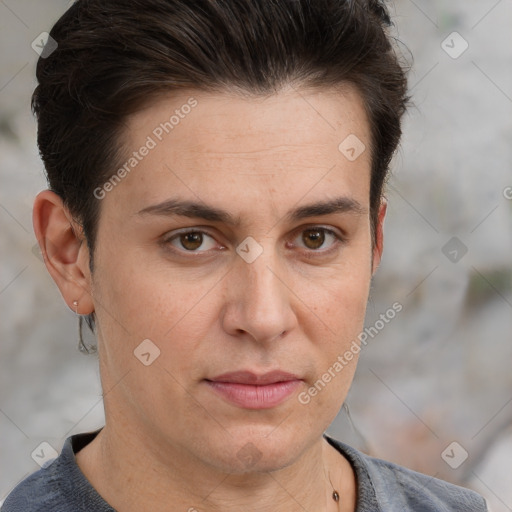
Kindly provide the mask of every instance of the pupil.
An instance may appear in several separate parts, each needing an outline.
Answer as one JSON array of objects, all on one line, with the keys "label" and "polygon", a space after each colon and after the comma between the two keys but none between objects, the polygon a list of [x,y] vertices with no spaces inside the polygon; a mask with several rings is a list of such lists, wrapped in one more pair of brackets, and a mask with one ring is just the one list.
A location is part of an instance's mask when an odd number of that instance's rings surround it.
[{"label": "pupil", "polygon": [[325,239],[325,235],[323,231],[319,230],[310,230],[306,232],[310,234],[309,235],[305,237],[307,241],[311,241],[313,242],[312,247],[311,246],[311,244],[307,243],[306,244],[309,248],[313,248],[315,249],[320,247],[322,246]]},{"label": "pupil", "polygon": [[[201,246],[202,242],[202,234],[200,233],[187,233],[183,235],[182,236],[182,246],[189,250],[193,250],[196,249]],[[192,241],[192,243],[188,242]]]}]

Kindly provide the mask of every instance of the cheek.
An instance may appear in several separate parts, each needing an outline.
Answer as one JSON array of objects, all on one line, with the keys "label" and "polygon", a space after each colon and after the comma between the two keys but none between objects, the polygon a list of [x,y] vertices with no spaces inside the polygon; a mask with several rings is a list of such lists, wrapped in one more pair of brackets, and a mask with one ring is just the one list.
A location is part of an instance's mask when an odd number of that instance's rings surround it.
[{"label": "cheek", "polygon": [[174,308],[179,309],[183,292],[176,280],[148,264],[133,250],[119,251],[124,253],[121,257],[113,258],[104,257],[95,272],[95,281],[98,285],[95,289],[95,297],[100,309],[104,307],[108,314],[106,319],[107,323],[117,323],[117,329],[125,329],[130,336],[142,337],[149,337],[158,326],[156,319],[167,320],[167,330],[171,320],[175,315],[171,312]]},{"label": "cheek", "polygon": [[95,291],[98,321],[102,328],[102,337],[108,346],[110,364],[120,367],[133,364],[133,352],[143,340],[150,339],[161,351],[159,363],[163,363],[171,369],[182,372],[180,368],[192,364],[193,359],[191,355],[209,330],[214,319],[208,316],[209,294],[215,293],[215,284],[218,280],[218,276],[184,276],[183,271],[153,262],[145,261],[137,256],[137,252],[133,251],[130,257],[119,258],[114,265],[98,266],[96,277],[98,285]]},{"label": "cheek", "polygon": [[330,278],[322,281],[322,286],[318,286],[310,299],[309,304],[315,315],[309,314],[308,338],[314,341],[312,354],[316,363],[314,381],[309,383],[310,387],[303,396],[305,402],[309,400],[312,405],[308,411],[308,415],[326,418],[327,424],[337,414],[345,398],[354,376],[360,351],[360,343],[358,338],[363,328],[371,280],[370,251],[354,251],[346,255],[344,262],[337,267]]},{"label": "cheek", "polygon": [[[98,324],[102,327],[99,339],[102,376],[106,389],[116,389],[122,402],[127,402],[144,417],[152,417],[164,422],[179,409],[181,415],[189,414],[184,386],[189,378],[199,372],[195,367],[199,345],[209,327],[201,299],[212,286],[202,286],[199,280],[193,285],[188,281],[155,268],[127,258],[120,258],[115,265],[97,267],[97,280],[99,284],[96,291]],[[136,356],[149,353],[149,362],[147,366]],[[167,409],[166,403],[173,403],[173,410]],[[150,340],[153,345],[144,340]]]},{"label": "cheek", "polygon": [[330,337],[336,345],[358,334],[363,327],[371,280],[371,262],[369,254],[359,252],[357,256],[355,250],[353,256],[347,257],[345,261],[335,268],[328,278],[322,279],[321,285],[316,288],[316,293],[312,294],[309,302],[311,309],[329,329]]},{"label": "cheek", "polygon": [[[365,281],[370,273],[362,271],[362,275],[354,270],[351,275],[335,280],[323,289],[315,308],[322,321],[327,327],[320,330],[311,326],[309,338],[314,341],[311,355],[315,363],[315,374],[300,398],[306,408],[304,412],[313,424],[323,421],[323,428],[327,428],[337,415],[346,397],[354,377],[361,348],[358,337],[363,328],[369,289]],[[319,325],[317,320],[315,327]]]}]

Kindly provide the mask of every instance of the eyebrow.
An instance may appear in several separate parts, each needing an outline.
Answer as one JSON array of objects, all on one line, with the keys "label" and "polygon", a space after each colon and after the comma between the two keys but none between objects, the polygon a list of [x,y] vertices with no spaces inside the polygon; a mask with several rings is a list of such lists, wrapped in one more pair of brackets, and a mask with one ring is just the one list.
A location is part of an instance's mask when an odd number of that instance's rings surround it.
[{"label": "eyebrow", "polygon": [[[146,207],[136,213],[142,215],[150,214],[164,216],[181,216],[201,219],[214,222],[218,222],[233,226],[239,226],[241,222],[240,216],[236,217],[226,211],[207,204],[188,200],[182,200],[171,198],[160,203]],[[367,213],[368,209],[355,199],[344,196],[340,196],[329,200],[312,203],[290,210],[284,215],[284,220],[288,222],[294,222],[312,217],[343,213],[348,213],[361,215]]]}]

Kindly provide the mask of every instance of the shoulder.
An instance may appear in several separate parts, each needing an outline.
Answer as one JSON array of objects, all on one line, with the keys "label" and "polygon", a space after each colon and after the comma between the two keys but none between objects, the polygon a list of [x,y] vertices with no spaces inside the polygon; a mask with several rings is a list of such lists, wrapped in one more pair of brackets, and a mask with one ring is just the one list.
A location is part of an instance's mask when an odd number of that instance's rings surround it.
[{"label": "shoulder", "polygon": [[39,470],[27,477],[15,487],[7,497],[2,506],[0,512],[63,512],[94,511],[109,512],[113,511],[96,492],[85,477],[76,463],[75,452],[92,440],[98,431],[92,433],[78,434],[67,438],[61,452],[57,458],[50,461]]},{"label": "shoulder", "polygon": [[326,436],[327,441],[340,451],[351,463],[356,473],[358,484],[358,496],[371,494],[371,498],[377,503],[379,512],[400,512],[404,511],[425,512],[452,512],[456,511],[475,512],[489,512],[485,499],[476,492],[412,470],[394,463],[373,457],[363,453],[341,442]]},{"label": "shoulder", "polygon": [[63,501],[63,496],[59,491],[61,475],[58,466],[58,459],[54,459],[51,463],[32,474],[19,483],[8,496],[1,508],[1,512],[40,512],[52,510],[62,512],[70,510]]},{"label": "shoulder", "polygon": [[[384,503],[401,506],[403,510],[410,510],[430,512],[445,512],[463,510],[469,512],[487,512],[487,506],[483,497],[476,492],[424,474],[419,473],[393,463],[361,454],[368,469],[379,499]],[[399,510],[397,507],[392,510]]]}]

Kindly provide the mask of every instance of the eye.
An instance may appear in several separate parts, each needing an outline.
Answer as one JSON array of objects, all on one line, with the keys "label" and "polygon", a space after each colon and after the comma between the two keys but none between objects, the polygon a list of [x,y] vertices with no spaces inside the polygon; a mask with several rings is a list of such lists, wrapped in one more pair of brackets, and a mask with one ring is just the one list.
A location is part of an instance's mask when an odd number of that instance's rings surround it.
[{"label": "eye", "polygon": [[[162,244],[174,252],[194,254],[206,253],[218,246],[223,250],[225,247],[219,245],[213,237],[205,231],[198,229],[190,229],[175,233],[163,239]],[[344,241],[344,237],[333,230],[319,226],[314,226],[306,229],[302,229],[299,235],[294,238],[301,241],[298,243],[291,243],[292,247],[296,247],[305,248],[310,253],[315,253],[319,255],[327,254],[336,249],[337,246]],[[332,240],[327,249],[321,250],[328,240]]]},{"label": "eye", "polygon": [[[193,252],[206,252],[216,246],[216,243],[212,236],[204,231],[198,230],[190,230],[177,233],[170,237],[167,238],[162,242],[166,245],[171,245],[180,251]],[[212,241],[204,247],[205,243],[209,238]],[[204,250],[198,251],[198,250],[202,245]]]},{"label": "eye", "polygon": [[[339,242],[343,242],[344,238],[334,230],[319,226],[315,226],[302,230],[295,240],[299,239],[303,245],[297,244],[301,247],[305,247],[309,251],[324,253],[330,252]],[[326,250],[320,250],[330,238],[332,242],[328,247]]]}]

